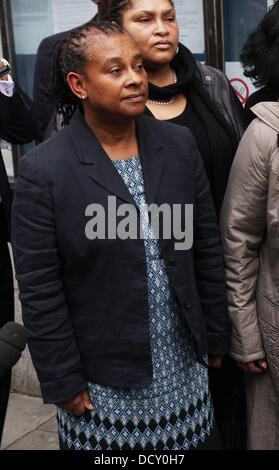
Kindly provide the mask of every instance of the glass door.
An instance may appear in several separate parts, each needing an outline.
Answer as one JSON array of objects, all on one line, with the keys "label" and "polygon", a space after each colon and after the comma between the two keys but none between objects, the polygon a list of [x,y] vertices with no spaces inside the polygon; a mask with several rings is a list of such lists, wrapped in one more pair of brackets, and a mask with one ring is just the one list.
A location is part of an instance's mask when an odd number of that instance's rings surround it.
[{"label": "glass door", "polygon": [[46,37],[56,33],[69,30],[88,21],[95,15],[98,7],[89,0],[10,0],[11,4],[11,9],[17,68],[20,85],[27,94],[31,97],[33,96],[33,85],[34,69],[37,50],[40,43]]},{"label": "glass door", "polygon": [[174,0],[178,24],[180,33],[179,40],[183,44],[193,53],[197,60],[205,61],[205,45],[204,22],[203,0]]},{"label": "glass door", "polygon": [[[17,69],[18,82],[22,89],[33,99],[34,74],[36,58],[36,54],[41,41],[45,38],[53,34],[69,30],[90,20],[97,13],[97,6],[89,0],[10,0],[12,22],[15,50],[15,57]],[[33,143],[22,146],[22,155],[36,144]]]}]

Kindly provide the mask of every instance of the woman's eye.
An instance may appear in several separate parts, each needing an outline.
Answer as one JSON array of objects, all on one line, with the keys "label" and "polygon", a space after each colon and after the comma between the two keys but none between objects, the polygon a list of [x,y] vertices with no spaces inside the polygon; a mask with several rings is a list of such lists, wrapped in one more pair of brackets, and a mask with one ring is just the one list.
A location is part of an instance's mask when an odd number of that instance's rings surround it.
[{"label": "woman's eye", "polygon": [[173,22],[174,22],[176,18],[174,17],[170,17],[166,19],[168,20],[166,21]]},{"label": "woman's eye", "polygon": [[109,72],[114,75],[118,75],[121,71],[120,69],[114,69]]},{"label": "woman's eye", "polygon": [[140,70],[144,70],[144,65],[142,64],[138,64],[137,66],[136,64],[136,69],[142,71]]},{"label": "woman's eye", "polygon": [[137,21],[144,23],[145,23],[149,21],[149,18],[141,18]]}]

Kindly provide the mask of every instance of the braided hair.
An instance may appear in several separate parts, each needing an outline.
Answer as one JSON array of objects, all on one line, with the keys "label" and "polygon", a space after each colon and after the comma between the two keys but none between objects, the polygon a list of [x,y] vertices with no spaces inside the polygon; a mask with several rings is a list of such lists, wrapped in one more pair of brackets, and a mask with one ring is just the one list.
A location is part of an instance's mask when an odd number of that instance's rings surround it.
[{"label": "braided hair", "polygon": [[[98,7],[99,7],[98,18],[103,21],[113,21],[120,25],[122,24],[122,18],[123,12],[130,8],[132,5],[132,0],[100,0]],[[169,0],[170,4],[174,9],[174,4],[173,0]]]},{"label": "braided hair", "polygon": [[87,37],[100,31],[107,35],[116,34],[129,34],[121,26],[108,22],[96,22],[92,20],[87,23],[72,30],[67,37],[57,43],[54,54],[51,70],[51,79],[50,88],[51,96],[55,106],[56,113],[62,115],[63,120],[62,123],[63,126],[68,125],[73,115],[76,108],[81,106],[80,100],[71,90],[67,82],[67,77],[70,72],[76,72],[85,75],[84,68],[85,63],[91,59],[87,53]]}]

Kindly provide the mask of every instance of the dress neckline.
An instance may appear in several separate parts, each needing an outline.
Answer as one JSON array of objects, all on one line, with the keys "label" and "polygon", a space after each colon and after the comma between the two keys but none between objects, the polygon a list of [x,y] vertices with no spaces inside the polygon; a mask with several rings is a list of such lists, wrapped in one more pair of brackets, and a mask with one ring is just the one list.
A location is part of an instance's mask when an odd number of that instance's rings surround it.
[{"label": "dress neckline", "polygon": [[183,111],[178,115],[172,118],[166,120],[169,122],[171,122],[181,118],[187,113],[188,113],[189,108],[190,104],[188,100],[187,101],[187,102]]},{"label": "dress neckline", "polygon": [[140,155],[134,155],[136,156],[125,158],[114,160],[110,160],[113,162],[119,162],[132,160],[140,158]]}]

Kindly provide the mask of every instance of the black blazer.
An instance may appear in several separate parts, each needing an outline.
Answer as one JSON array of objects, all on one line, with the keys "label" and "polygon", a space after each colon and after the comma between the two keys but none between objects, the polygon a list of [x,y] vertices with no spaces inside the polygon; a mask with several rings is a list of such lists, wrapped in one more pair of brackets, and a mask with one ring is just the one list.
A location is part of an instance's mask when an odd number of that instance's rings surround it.
[{"label": "black blazer", "polygon": [[[8,97],[0,92],[0,138],[14,144],[23,144],[32,141],[35,136],[35,121],[33,109],[33,104],[29,97],[17,86],[15,85],[14,93],[12,97]],[[5,226],[8,225],[8,238],[10,231],[11,203],[11,193],[0,148],[0,193],[5,216],[6,217]],[[0,231],[3,226],[3,220],[0,220]]]},{"label": "black blazer", "polygon": [[[99,384],[124,387],[145,387],[151,383],[153,374],[149,332],[149,318],[144,240],[88,240],[85,235],[85,226],[89,219],[85,214],[86,207],[95,202],[106,208],[108,196],[116,195],[117,205],[125,203],[136,204],[110,159],[77,110],[69,126],[37,147],[21,159],[13,206],[13,247],[24,322],[28,332],[30,352],[41,383],[42,395],[45,403],[55,403],[69,400],[86,387],[87,381]],[[194,245],[189,251],[174,251],[174,240],[159,240],[162,256],[187,322],[195,339],[198,361],[208,352],[222,354],[228,352],[230,328],[227,311],[225,279],[220,238],[205,171],[194,140],[189,131],[182,127],[141,116],[136,121],[148,205],[155,201],[158,205],[165,203],[194,204]]]}]

